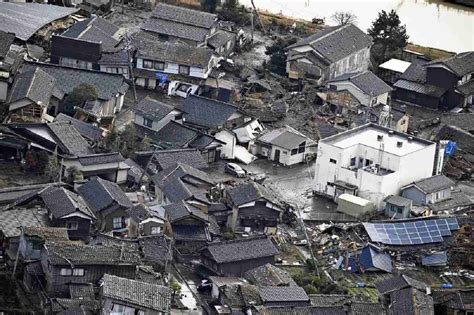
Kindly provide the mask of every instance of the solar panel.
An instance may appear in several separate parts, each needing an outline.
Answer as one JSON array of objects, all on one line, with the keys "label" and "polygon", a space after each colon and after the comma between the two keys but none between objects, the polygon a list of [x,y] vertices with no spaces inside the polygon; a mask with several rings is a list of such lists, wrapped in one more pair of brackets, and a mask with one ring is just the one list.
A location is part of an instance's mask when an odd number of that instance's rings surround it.
[{"label": "solar panel", "polygon": [[451,236],[451,231],[459,229],[459,225],[456,218],[444,218],[442,219],[420,220],[419,221],[390,223],[364,223],[364,226],[372,241],[390,245],[414,245],[441,242],[443,241],[443,236]]}]

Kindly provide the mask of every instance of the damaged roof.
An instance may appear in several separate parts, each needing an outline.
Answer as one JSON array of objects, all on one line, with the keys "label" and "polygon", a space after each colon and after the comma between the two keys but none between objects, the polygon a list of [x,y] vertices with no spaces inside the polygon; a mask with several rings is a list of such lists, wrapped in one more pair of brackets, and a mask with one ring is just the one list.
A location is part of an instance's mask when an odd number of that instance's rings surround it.
[{"label": "damaged roof", "polygon": [[95,153],[90,146],[77,130],[72,123],[64,122],[54,122],[47,124],[47,126],[57,139],[58,139],[62,146],[64,151],[68,154],[77,156],[88,155]]},{"label": "damaged roof", "polygon": [[[187,149],[161,150],[156,151],[153,158],[152,163],[157,164],[158,168],[163,170],[168,168],[178,163],[182,163],[188,165],[197,169],[205,169],[208,167],[208,163],[203,159],[202,155],[198,149],[189,148]],[[148,151],[146,152],[136,152],[136,158],[140,163],[142,165],[147,162],[153,152]]]},{"label": "damaged roof", "polygon": [[443,59],[431,61],[432,62],[427,63],[427,67],[435,66],[441,64],[446,66],[459,77],[462,77],[467,74],[474,72],[474,51],[469,51],[454,55],[454,56]]},{"label": "damaged roof", "polygon": [[68,232],[67,228],[51,227],[34,226],[24,227],[24,235],[29,236],[33,236],[38,237],[46,241],[67,241],[69,240],[68,236]]},{"label": "damaged roof", "polygon": [[390,310],[392,314],[409,314],[426,315],[430,315],[434,314],[434,306],[432,297],[414,288],[410,287],[402,290],[392,292],[390,295]]},{"label": "damaged roof", "polygon": [[87,139],[94,141],[98,141],[98,140],[102,139],[102,135],[103,131],[98,127],[86,122],[77,119],[69,116],[62,113],[59,113],[55,118],[54,122],[66,122],[71,123],[80,134]]},{"label": "damaged roof", "polygon": [[405,275],[399,276],[384,280],[376,283],[375,286],[380,294],[384,295],[392,292],[411,287],[418,289],[423,291],[426,290],[427,286],[426,284],[422,282],[412,278]]},{"label": "damaged roof", "polygon": [[56,20],[64,18],[78,11],[79,9],[46,4],[34,3],[24,3],[0,2],[0,20],[2,21],[0,24],[0,30],[5,32],[14,33],[17,38],[23,41],[27,41],[31,37],[40,29],[46,25]]},{"label": "damaged roof", "polygon": [[0,211],[0,230],[6,238],[17,237],[21,235],[20,227],[47,227],[51,225],[51,224],[45,211],[41,212],[37,209],[13,209],[7,210]]},{"label": "damaged roof", "polygon": [[10,47],[13,43],[15,39],[15,34],[6,32],[0,30],[0,59],[5,59],[6,56],[10,49]]},{"label": "damaged roof", "polygon": [[117,301],[126,303],[128,305],[136,305],[143,308],[160,312],[169,313],[171,308],[171,289],[165,286],[153,284],[145,282],[118,277],[113,275],[105,274],[102,279],[102,293],[104,297]]},{"label": "damaged roof", "polygon": [[365,71],[363,72],[348,73],[337,77],[328,82],[328,84],[340,82],[345,81],[349,82],[353,84],[367,95],[374,97],[393,91],[391,90],[393,89],[382,80],[370,71]]},{"label": "damaged roof", "polygon": [[288,272],[275,266],[268,263],[266,264],[247,271],[244,276],[247,280],[255,285],[260,286],[296,286],[296,283]]},{"label": "damaged roof", "polygon": [[265,257],[272,257],[278,254],[278,250],[270,239],[266,236],[259,237],[252,237],[236,240],[209,243],[206,248],[213,260],[214,260],[218,263],[227,263],[260,258]]},{"label": "damaged roof", "polygon": [[263,287],[259,287],[258,290],[263,303],[286,302],[308,302],[310,305],[310,300],[308,296],[303,288],[298,286],[265,286]]},{"label": "damaged roof", "polygon": [[266,132],[261,136],[257,139],[258,141],[278,146],[288,150],[298,148],[301,143],[306,142],[305,146],[315,144],[315,142],[298,131],[287,125],[277,129],[273,129]]}]

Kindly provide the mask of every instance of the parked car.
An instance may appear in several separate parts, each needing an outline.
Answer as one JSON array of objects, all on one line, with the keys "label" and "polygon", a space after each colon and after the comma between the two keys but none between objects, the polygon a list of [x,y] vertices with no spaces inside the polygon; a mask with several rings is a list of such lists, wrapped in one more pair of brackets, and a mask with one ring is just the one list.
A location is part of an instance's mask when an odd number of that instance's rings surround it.
[{"label": "parked car", "polygon": [[265,173],[261,173],[247,172],[248,177],[252,180],[262,185],[266,178],[266,174]]},{"label": "parked car", "polygon": [[246,171],[241,167],[238,165],[234,163],[227,163],[225,166],[225,172],[229,174],[233,175],[240,178],[240,177],[244,177],[246,175]]}]

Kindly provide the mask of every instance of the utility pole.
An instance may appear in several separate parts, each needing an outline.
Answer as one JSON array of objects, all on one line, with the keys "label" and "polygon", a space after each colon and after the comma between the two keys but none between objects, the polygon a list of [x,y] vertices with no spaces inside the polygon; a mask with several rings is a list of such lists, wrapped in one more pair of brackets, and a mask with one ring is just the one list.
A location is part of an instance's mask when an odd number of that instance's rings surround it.
[{"label": "utility pole", "polygon": [[320,277],[319,268],[318,268],[316,260],[314,254],[311,244],[311,242],[307,232],[305,224],[302,216],[300,207],[297,205],[295,205],[298,212],[298,216],[300,221],[300,224],[303,230],[308,246],[310,252],[311,258],[314,264],[315,270],[318,277]]},{"label": "utility pole", "polygon": [[[130,77],[134,94],[134,98],[135,102],[137,102],[137,98],[135,82],[134,78],[133,69],[132,59],[130,53],[131,45],[128,31],[125,35],[126,47],[125,47],[127,55],[129,72]],[[123,0],[122,0],[122,4],[123,2]]]},{"label": "utility pole", "polygon": [[256,14],[260,24],[263,33],[266,34],[266,31],[262,21],[255,5],[253,0],[251,0],[251,3]]},{"label": "utility pole", "polygon": [[251,25],[251,42],[253,45],[254,37],[254,18],[253,9],[250,13]]}]

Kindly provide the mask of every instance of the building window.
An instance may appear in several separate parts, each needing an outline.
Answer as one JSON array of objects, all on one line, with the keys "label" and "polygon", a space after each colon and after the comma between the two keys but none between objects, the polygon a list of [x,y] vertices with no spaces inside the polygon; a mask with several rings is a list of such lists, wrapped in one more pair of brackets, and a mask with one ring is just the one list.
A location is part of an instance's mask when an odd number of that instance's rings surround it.
[{"label": "building window", "polygon": [[179,74],[182,74],[189,75],[190,71],[190,67],[189,66],[179,65]]},{"label": "building window", "polygon": [[305,152],[306,142],[302,142],[299,146],[298,151],[298,153],[303,153]]},{"label": "building window", "polygon": [[143,60],[143,68],[150,69],[154,68],[153,67],[153,61],[147,60]]},{"label": "building window", "polygon": [[330,163],[337,164],[337,161],[336,160],[331,158],[329,161]]},{"label": "building window", "polygon": [[117,73],[117,68],[110,67],[106,67],[106,72],[109,73]]},{"label": "building window", "polygon": [[177,120],[182,120],[183,118],[183,114],[181,113],[176,115],[175,115],[174,119]]},{"label": "building window", "polygon": [[327,182],[327,186],[332,187],[334,187],[334,183],[330,182]]},{"label": "building window", "polygon": [[78,228],[78,223],[76,222],[72,222],[70,221],[65,223],[67,224],[65,225],[68,230],[77,230]]},{"label": "building window", "polygon": [[165,66],[165,63],[163,62],[159,62],[155,61],[154,64],[154,68],[157,70],[164,70]]},{"label": "building window", "polygon": [[356,164],[356,158],[354,157],[355,158],[351,158],[350,162],[350,166],[355,166]]},{"label": "building window", "polygon": [[73,271],[72,275],[75,276],[84,276],[84,269],[82,268],[74,268]]},{"label": "building window", "polygon": [[113,220],[113,229],[119,229],[123,228],[125,224],[123,223],[125,223],[123,219],[123,217],[114,217]]},{"label": "building window", "polygon": [[396,207],[395,210],[398,214],[403,214],[403,208],[399,207]]},{"label": "building window", "polygon": [[42,242],[40,241],[32,241],[32,249],[35,250],[40,250],[42,247]]},{"label": "building window", "polygon": [[292,149],[291,151],[291,155],[296,155],[298,153],[298,149]]},{"label": "building window", "polygon": [[144,126],[151,128],[153,124],[153,120],[152,120],[148,118],[143,118],[143,122]]},{"label": "building window", "polygon": [[373,162],[371,160],[367,159],[365,161],[365,166],[368,166],[372,164]]},{"label": "building window", "polygon": [[61,268],[60,271],[60,275],[63,276],[71,276],[72,274],[72,269],[68,268]]}]

